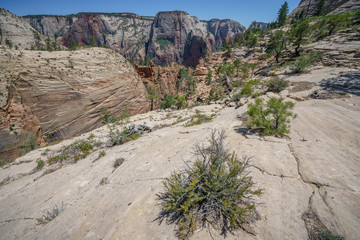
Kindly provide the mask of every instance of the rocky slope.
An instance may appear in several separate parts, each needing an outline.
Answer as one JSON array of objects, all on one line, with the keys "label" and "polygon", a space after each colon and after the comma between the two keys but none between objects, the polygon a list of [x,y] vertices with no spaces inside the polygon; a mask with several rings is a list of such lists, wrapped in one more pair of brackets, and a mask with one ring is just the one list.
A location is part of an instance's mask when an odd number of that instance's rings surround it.
[{"label": "rocky slope", "polygon": [[100,48],[85,49],[71,52],[67,51],[48,52],[40,51],[12,50],[2,47],[0,54],[1,81],[0,110],[1,120],[0,127],[1,145],[0,149],[1,155],[13,157],[26,138],[31,133],[41,137],[41,130],[50,140],[63,139],[75,136],[101,126],[99,113],[102,108],[107,108],[112,112],[118,115],[127,107],[130,112],[139,113],[147,111],[150,107],[146,98],[147,91],[140,77],[133,67],[119,54],[113,50]]},{"label": "rocky slope", "polygon": [[5,45],[7,41],[9,43],[15,48],[25,49],[25,48],[29,49],[32,47],[43,47],[45,44],[43,36],[32,27],[24,20],[9,12],[4,9],[0,8],[0,45]]},{"label": "rocky slope", "polygon": [[[327,2],[325,10],[325,14],[339,14],[339,13],[355,11],[359,9],[360,9],[360,2],[357,0],[327,0]],[[298,7],[293,10],[290,14],[289,16],[290,18],[294,17],[297,12],[305,11],[305,16],[307,17],[314,16],[316,11],[317,4],[319,3],[319,0],[301,0]]]},{"label": "rocky slope", "polygon": [[[90,132],[76,139],[66,140],[60,144],[34,151],[16,160],[14,164],[0,170],[0,178],[2,182],[0,189],[0,239],[46,239],[50,238],[85,239],[175,239],[174,225],[164,222],[160,224],[156,219],[160,211],[156,194],[163,191],[162,180],[170,175],[171,171],[180,171],[193,162],[192,147],[195,141],[205,143],[211,129],[225,129],[227,136],[227,148],[241,156],[245,155],[252,156],[250,171],[258,187],[264,188],[265,193],[257,202],[260,219],[253,224],[257,235],[253,236],[239,230],[227,239],[308,239],[313,227],[318,231],[329,230],[350,240],[356,240],[359,235],[360,195],[358,173],[360,169],[358,160],[360,156],[358,145],[360,133],[359,116],[360,97],[352,94],[351,98],[297,101],[295,111],[299,117],[293,121],[289,138],[260,137],[256,134],[245,133],[243,121],[236,118],[247,110],[246,106],[235,109],[216,105],[203,106],[190,110],[172,111],[156,111],[132,117],[130,121],[136,124],[146,124],[155,129],[156,125],[163,127],[147,134],[137,140],[119,146],[109,147],[108,130],[106,126],[93,131],[96,141],[102,142],[101,147],[84,159],[74,164],[54,165],[47,165],[39,171],[32,171],[37,165],[35,160],[40,158],[46,161],[63,147],[79,139],[88,139]],[[344,68],[315,69],[302,76],[291,76],[287,78],[294,86],[280,94],[285,98],[306,98],[310,92],[321,87],[320,83],[345,73],[354,75],[354,69]],[[187,128],[183,126],[184,122],[179,122],[179,117],[185,119],[194,114],[197,109],[208,115],[216,113],[215,119],[209,123]],[[38,225],[38,220],[49,214],[57,205],[61,213],[48,223]],[[194,239],[210,239],[209,231],[196,231]],[[300,82],[312,83],[311,89],[291,90]],[[126,160],[118,169],[113,167],[114,161],[120,157]],[[211,236],[215,239],[224,239],[217,232],[212,231]],[[106,151],[106,155],[98,160],[100,150]],[[271,97],[273,93],[268,93],[264,98]],[[24,196],[27,198],[26,205],[23,200]]]}]

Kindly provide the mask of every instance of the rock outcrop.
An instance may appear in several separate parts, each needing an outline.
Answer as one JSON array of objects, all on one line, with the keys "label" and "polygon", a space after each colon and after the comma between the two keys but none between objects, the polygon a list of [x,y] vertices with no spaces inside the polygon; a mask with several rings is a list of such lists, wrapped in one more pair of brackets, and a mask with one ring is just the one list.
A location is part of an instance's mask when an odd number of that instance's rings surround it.
[{"label": "rock outcrop", "polygon": [[97,46],[105,46],[118,51],[124,56],[129,59],[137,59],[144,58],[145,54],[145,45],[149,38],[151,26],[153,19],[152,17],[142,17],[138,15],[129,13],[78,13],[80,14],[65,16],[57,16],[37,15],[24,17],[30,24],[42,34],[56,39],[61,45],[69,46],[70,39],[74,39],[80,45],[90,45],[90,39],[93,37]]},{"label": "rock outcrop", "polygon": [[135,14],[125,13],[114,13],[110,14],[102,13],[81,13],[74,15],[62,16],[37,15],[24,17],[34,28],[42,34],[56,40],[59,43],[65,46],[69,46],[70,39],[73,39],[81,45],[90,45],[91,37],[97,46],[105,46],[118,51],[127,59],[142,59],[147,55],[154,58],[154,61],[158,64],[167,64],[171,62],[175,62],[179,63],[193,61],[184,59],[185,44],[191,45],[196,44],[188,41],[190,33],[192,34],[190,40],[195,36],[203,39],[209,50],[214,50],[217,46],[221,46],[223,39],[235,38],[245,30],[244,26],[237,22],[229,19],[223,20],[215,19],[208,21],[201,21],[185,12],[177,11],[172,11],[168,12],[159,12],[155,18],[151,17],[142,17]]},{"label": "rock outcrop", "polygon": [[208,21],[208,28],[210,32],[214,35],[216,44],[214,45],[216,46],[220,46],[222,45],[222,41],[225,39],[229,40],[229,38],[235,39],[241,34],[245,31],[245,27],[239,23],[235,21],[228,19],[223,20],[215,19],[211,19],[213,20]]},{"label": "rock outcrop", "polygon": [[32,27],[23,19],[20,18],[4,9],[0,8],[0,45],[6,45],[4,44],[10,45],[15,48],[25,49],[26,48],[30,49],[30,48],[35,46],[39,47],[44,46],[44,37]]},{"label": "rock outcrop", "polygon": [[99,112],[103,108],[107,108],[113,113],[119,115],[127,107],[131,113],[139,113],[149,111],[149,104],[146,98],[147,91],[141,79],[133,67],[119,54],[113,50],[101,48],[93,48],[70,52],[68,51],[47,52],[3,49],[0,53],[0,58],[5,60],[0,63],[0,76],[1,80],[0,84],[2,91],[0,97],[0,114],[2,122],[0,124],[0,135],[2,142],[0,146],[0,155],[11,157],[16,156],[16,151],[23,143],[26,136],[31,133],[39,137],[38,141],[41,142],[41,130],[49,140],[59,140],[76,136],[102,125]]},{"label": "rock outcrop", "polygon": [[[327,0],[325,11],[325,14],[339,14],[339,13],[355,11],[359,9],[360,9],[360,1],[356,0]],[[288,17],[293,18],[296,14],[298,12],[304,11],[306,17],[314,16],[316,12],[317,6],[320,0],[301,0],[297,8],[294,9]]]},{"label": "rock outcrop", "polygon": [[172,62],[182,62],[184,55],[184,49],[190,34],[207,40],[207,27],[206,23],[199,20],[195,17],[190,16],[188,13],[180,11],[175,11],[171,12],[159,12],[156,16],[151,29],[150,37],[147,49],[147,54],[154,57],[155,62],[158,64],[166,64]]}]

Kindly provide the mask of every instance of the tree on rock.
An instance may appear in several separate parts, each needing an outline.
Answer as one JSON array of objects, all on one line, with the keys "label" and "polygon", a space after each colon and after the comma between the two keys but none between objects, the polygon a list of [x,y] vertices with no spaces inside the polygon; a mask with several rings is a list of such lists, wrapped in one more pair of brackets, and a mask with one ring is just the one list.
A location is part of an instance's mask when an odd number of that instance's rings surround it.
[{"label": "tree on rock", "polygon": [[285,32],[281,30],[277,30],[270,38],[270,45],[273,51],[275,51],[276,55],[277,56],[275,56],[277,64],[279,62],[279,58],[281,55],[286,45],[286,39]]},{"label": "tree on rock", "polygon": [[317,5],[315,15],[318,16],[323,16],[325,13],[326,6],[327,2],[326,0],[320,0]]},{"label": "tree on rock", "polygon": [[289,12],[288,3],[285,1],[283,5],[281,7],[278,13],[277,23],[280,28],[282,26],[285,25],[287,18],[287,16]]}]

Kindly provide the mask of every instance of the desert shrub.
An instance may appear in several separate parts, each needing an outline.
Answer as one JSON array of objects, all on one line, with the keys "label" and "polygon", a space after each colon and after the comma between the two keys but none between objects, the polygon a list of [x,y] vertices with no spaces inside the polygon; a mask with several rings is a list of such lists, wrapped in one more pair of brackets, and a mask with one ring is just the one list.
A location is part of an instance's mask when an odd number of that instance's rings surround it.
[{"label": "desert shrub", "polygon": [[229,76],[235,76],[235,68],[234,64],[228,62],[226,63],[225,63],[219,67],[218,72],[218,73],[223,74],[225,74]]},{"label": "desert shrub", "polygon": [[315,63],[321,60],[323,54],[321,52],[317,51],[311,51],[313,52],[302,54],[298,57],[291,68],[294,73],[299,73],[304,72],[306,68]]},{"label": "desert shrub", "polygon": [[110,127],[109,138],[110,138],[110,142],[112,146],[119,145],[123,144],[130,141],[135,140],[141,137],[141,134],[133,131],[126,127],[125,126],[121,132],[119,129],[114,130],[114,127]]},{"label": "desert shrub", "polygon": [[255,127],[265,134],[268,135],[273,135],[282,136],[287,133],[289,133],[290,123],[291,118],[295,118],[297,116],[291,111],[294,107],[294,103],[290,102],[285,102],[280,98],[271,97],[265,105],[261,98],[256,98],[254,103],[248,104],[248,123],[247,121],[249,127]]},{"label": "desert shrub", "polygon": [[213,86],[210,91],[208,99],[209,103],[211,101],[216,101],[224,97],[225,96],[224,91],[225,93],[225,88],[223,86],[217,85],[218,86]]},{"label": "desert shrub", "polygon": [[122,165],[125,160],[124,158],[117,158],[114,163],[113,167],[116,168],[117,168],[121,165]]},{"label": "desert shrub", "polygon": [[187,102],[186,101],[185,96],[179,95],[180,94],[176,94],[175,97],[175,102],[176,100],[175,106],[176,104],[177,109],[179,109],[183,108],[187,106]]},{"label": "desert shrub", "polygon": [[103,150],[102,149],[99,153],[99,158],[104,157],[106,154],[107,153]]},{"label": "desert shrub", "polygon": [[37,218],[38,225],[39,224],[45,224],[51,221],[55,218],[68,207],[62,203],[62,204],[58,206],[56,204],[55,206],[51,211],[47,211],[47,213],[40,218]]},{"label": "desert shrub", "polygon": [[263,191],[259,189],[254,189],[254,183],[246,170],[248,165],[249,158],[245,157],[240,161],[235,153],[230,153],[225,149],[224,144],[225,135],[223,131],[212,131],[209,141],[209,146],[199,145],[195,145],[195,152],[197,158],[193,166],[189,167],[184,171],[179,173],[175,172],[163,181],[165,191],[157,195],[158,199],[161,203],[161,211],[158,219],[161,221],[166,219],[171,223],[177,223],[176,234],[181,239],[187,239],[193,235],[194,231],[200,228],[210,228],[210,226],[220,231],[222,235],[226,236],[228,232],[232,233],[233,231],[241,228],[246,230],[245,226],[249,223],[249,217],[255,212],[255,204],[252,196],[259,196]]},{"label": "desert shrub", "polygon": [[37,143],[37,136],[33,135],[35,134],[29,133],[27,138],[26,139],[23,143],[23,146],[22,147],[24,152],[27,153],[38,148],[40,146]]},{"label": "desert shrub", "polygon": [[37,167],[35,168],[39,169],[42,169],[44,167],[45,163],[44,161],[40,159],[40,160],[37,161]]},{"label": "desert shrub", "polygon": [[119,118],[108,110],[107,108],[104,108],[100,110],[100,114],[102,117],[102,123],[104,124],[115,123],[119,121]]},{"label": "desert shrub", "polygon": [[193,116],[192,116],[190,120],[183,126],[188,127],[196,125],[199,125],[203,123],[208,122],[212,120],[212,117],[210,116],[204,115],[206,114],[200,114],[202,113],[198,112]]},{"label": "desert shrub", "polygon": [[288,81],[282,79],[276,78],[271,78],[267,83],[268,91],[273,92],[279,93],[280,92],[284,90],[289,85]]},{"label": "desert shrub", "polygon": [[169,108],[170,108],[177,103],[176,102],[174,95],[169,94],[165,94],[164,96],[164,100],[160,102],[160,108],[164,109]]},{"label": "desert shrub", "polygon": [[52,157],[47,160],[48,164],[52,164],[65,161],[71,161],[76,162],[87,157],[94,149],[94,146],[93,146],[91,141],[83,140],[79,140],[81,141],[77,141],[72,144],[61,149],[57,155]]},{"label": "desert shrub", "polygon": [[159,44],[161,50],[165,50],[167,46],[169,46],[173,45],[172,42],[168,41],[170,40],[164,39],[158,39],[155,41],[158,45]]},{"label": "desert shrub", "polygon": [[243,87],[240,93],[241,96],[249,97],[250,96],[253,94],[253,87],[259,83],[259,80],[255,79],[251,80],[250,80],[244,83]]},{"label": "desert shrub", "polygon": [[321,240],[344,240],[344,238],[340,236],[336,236],[329,232],[323,232],[319,234],[318,239]]}]

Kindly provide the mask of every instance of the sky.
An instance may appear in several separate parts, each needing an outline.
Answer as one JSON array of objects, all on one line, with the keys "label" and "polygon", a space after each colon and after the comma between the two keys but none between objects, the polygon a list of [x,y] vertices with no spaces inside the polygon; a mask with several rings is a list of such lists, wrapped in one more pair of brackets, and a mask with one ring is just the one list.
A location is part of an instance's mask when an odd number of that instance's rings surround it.
[{"label": "sky", "polygon": [[[188,12],[191,16],[195,16],[202,20],[209,20],[213,18],[224,19],[233,19],[248,27],[252,21],[265,22],[271,22],[276,20],[278,10],[285,0],[175,0],[177,1],[168,0],[76,0],[0,0],[0,8],[3,8],[19,16],[39,14],[60,15],[74,14],[80,12],[128,12],[135,13],[142,16],[155,16],[158,11],[166,11],[179,10]],[[300,0],[287,0],[290,12],[299,4]]]}]

